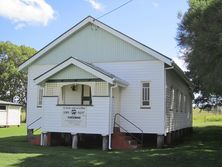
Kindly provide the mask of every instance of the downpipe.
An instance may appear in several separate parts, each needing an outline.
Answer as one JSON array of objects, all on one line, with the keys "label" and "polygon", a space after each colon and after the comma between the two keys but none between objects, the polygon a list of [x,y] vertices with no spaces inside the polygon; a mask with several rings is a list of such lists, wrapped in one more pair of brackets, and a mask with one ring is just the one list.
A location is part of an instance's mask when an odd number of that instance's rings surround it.
[{"label": "downpipe", "polygon": [[112,119],[113,107],[113,89],[118,87],[118,86],[116,83],[115,85],[110,87],[110,105],[109,120],[109,140],[108,147],[110,151],[112,149],[111,144],[111,140],[112,140],[111,136],[112,126],[111,128],[112,124],[111,123]]}]

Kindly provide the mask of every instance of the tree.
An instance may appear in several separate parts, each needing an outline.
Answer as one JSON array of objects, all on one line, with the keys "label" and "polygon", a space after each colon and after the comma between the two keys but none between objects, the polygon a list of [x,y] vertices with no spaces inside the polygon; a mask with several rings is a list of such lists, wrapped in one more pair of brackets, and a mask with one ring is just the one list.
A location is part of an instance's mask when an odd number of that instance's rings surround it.
[{"label": "tree", "polygon": [[181,17],[181,21],[178,27],[177,41],[182,50],[183,50],[185,62],[188,64],[188,68],[189,72],[187,73],[191,80],[195,86],[195,92],[201,92],[205,96],[217,95],[222,96],[222,32],[222,0],[188,0],[189,8],[187,12]]},{"label": "tree", "polygon": [[19,101],[22,105],[26,103],[26,94],[27,80],[27,76],[26,72],[20,71],[18,71],[18,66],[36,52],[35,49],[26,46],[20,45],[22,46],[18,46],[9,42],[0,42],[0,98],[1,100],[12,101],[15,97],[19,97]]}]

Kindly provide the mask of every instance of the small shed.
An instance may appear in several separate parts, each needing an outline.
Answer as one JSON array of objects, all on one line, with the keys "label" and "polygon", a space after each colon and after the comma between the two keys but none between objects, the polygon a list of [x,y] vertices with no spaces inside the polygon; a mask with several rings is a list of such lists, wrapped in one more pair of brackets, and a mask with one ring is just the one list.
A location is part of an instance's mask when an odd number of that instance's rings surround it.
[{"label": "small shed", "polygon": [[9,102],[4,101],[0,100],[0,126],[10,126],[15,125],[19,126],[20,124],[20,117],[21,109],[21,105],[15,103]]}]

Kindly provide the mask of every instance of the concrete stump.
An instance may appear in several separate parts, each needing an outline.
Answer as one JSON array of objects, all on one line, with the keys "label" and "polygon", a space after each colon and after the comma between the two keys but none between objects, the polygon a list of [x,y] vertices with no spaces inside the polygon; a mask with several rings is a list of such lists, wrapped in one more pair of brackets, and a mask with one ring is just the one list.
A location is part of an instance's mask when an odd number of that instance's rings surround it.
[{"label": "concrete stump", "polygon": [[41,146],[47,146],[47,133],[45,132],[44,131],[41,135]]},{"label": "concrete stump", "polygon": [[78,135],[76,134],[72,134],[72,149],[77,149],[78,147]]},{"label": "concrete stump", "polygon": [[170,132],[168,132],[166,138],[166,143],[167,145],[171,145],[172,143],[172,133]]},{"label": "concrete stump", "polygon": [[102,145],[102,149],[103,151],[108,150],[108,136],[103,136]]},{"label": "concrete stump", "polygon": [[157,148],[161,148],[164,144],[164,135],[162,134],[157,134]]},{"label": "concrete stump", "polygon": [[27,140],[30,141],[32,140],[34,136],[33,135],[33,129],[27,129]]}]

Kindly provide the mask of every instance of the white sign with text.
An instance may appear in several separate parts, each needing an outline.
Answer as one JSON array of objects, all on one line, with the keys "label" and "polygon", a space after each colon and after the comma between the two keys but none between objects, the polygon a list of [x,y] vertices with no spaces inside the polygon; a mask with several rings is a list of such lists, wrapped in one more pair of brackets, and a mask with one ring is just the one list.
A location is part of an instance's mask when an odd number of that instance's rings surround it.
[{"label": "white sign with text", "polygon": [[86,107],[82,106],[65,106],[63,107],[62,116],[62,126],[67,127],[86,127],[87,114],[86,113]]}]

